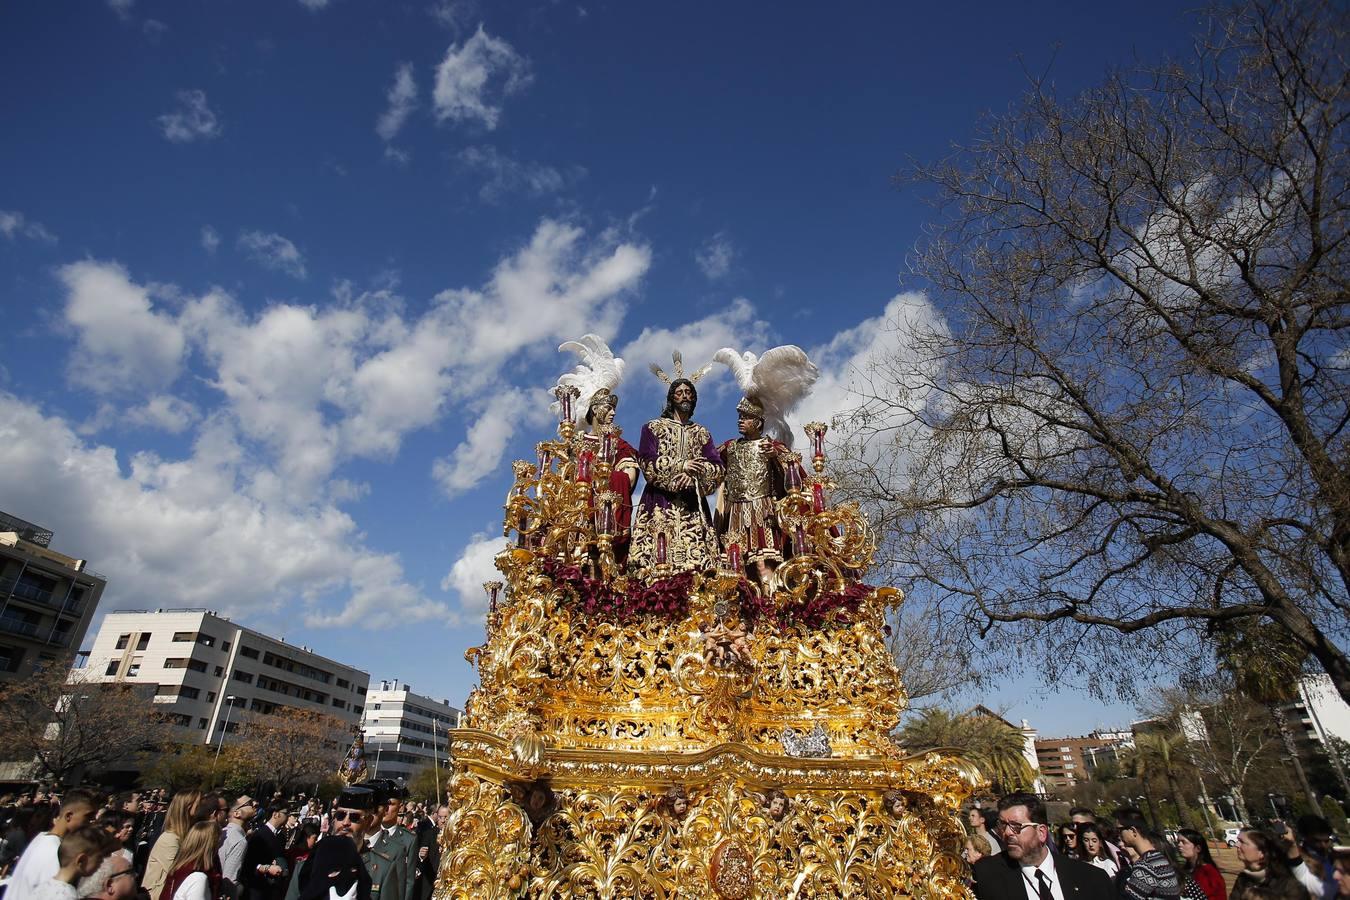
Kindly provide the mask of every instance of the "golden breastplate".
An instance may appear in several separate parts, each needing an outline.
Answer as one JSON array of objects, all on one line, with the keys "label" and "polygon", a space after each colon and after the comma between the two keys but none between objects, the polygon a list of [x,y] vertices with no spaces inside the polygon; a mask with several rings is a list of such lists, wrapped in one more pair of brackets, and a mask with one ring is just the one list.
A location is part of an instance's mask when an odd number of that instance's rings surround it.
[{"label": "golden breastplate", "polygon": [[726,466],[725,487],[729,499],[733,502],[744,502],[768,497],[771,493],[770,460],[763,451],[769,445],[766,439],[751,441],[738,440],[728,445],[724,462]]}]

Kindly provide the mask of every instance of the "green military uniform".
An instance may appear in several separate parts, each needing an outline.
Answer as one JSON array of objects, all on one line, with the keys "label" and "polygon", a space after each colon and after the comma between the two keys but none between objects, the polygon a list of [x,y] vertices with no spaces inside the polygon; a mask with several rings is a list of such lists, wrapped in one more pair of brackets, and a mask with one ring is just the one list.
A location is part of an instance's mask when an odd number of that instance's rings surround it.
[{"label": "green military uniform", "polygon": [[363,856],[372,881],[372,900],[414,900],[417,841],[412,832],[400,825],[396,825],[390,832],[382,828]]}]

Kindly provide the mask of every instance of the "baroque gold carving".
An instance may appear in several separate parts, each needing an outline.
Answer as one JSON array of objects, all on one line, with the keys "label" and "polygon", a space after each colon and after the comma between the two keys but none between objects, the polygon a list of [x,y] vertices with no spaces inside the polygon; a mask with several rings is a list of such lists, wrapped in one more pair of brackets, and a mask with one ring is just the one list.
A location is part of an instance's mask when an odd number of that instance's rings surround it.
[{"label": "baroque gold carving", "polygon": [[[492,592],[485,643],[465,654],[481,678],[466,707],[465,726],[451,733],[453,769],[436,898],[708,898],[967,897],[958,810],[981,779],[970,764],[937,753],[906,757],[889,737],[908,701],[883,635],[887,610],[902,599],[896,590],[859,588],[858,579],[872,560],[873,542],[856,508],[824,504],[823,455],[812,458],[816,477],[777,502],[778,515],[800,549],[776,571],[774,592],[751,618],[740,605],[748,588],[737,572],[698,570],[677,615],[588,618],[578,598],[583,579],[554,583],[560,565],[576,567],[623,593],[646,576],[615,572],[595,525],[593,488],[577,479],[574,436],[564,422],[560,439],[539,444],[539,464],[519,463],[506,511],[507,530],[517,541],[496,559],[507,590]],[[818,728],[828,740],[828,757],[792,756],[783,747],[784,734],[808,735]],[[771,612],[802,608],[820,596],[846,597],[810,624]],[[668,522],[667,568],[689,562],[676,522]],[[548,803],[530,805],[528,785],[548,785]],[[636,572],[655,568],[655,561],[638,559]]]}]

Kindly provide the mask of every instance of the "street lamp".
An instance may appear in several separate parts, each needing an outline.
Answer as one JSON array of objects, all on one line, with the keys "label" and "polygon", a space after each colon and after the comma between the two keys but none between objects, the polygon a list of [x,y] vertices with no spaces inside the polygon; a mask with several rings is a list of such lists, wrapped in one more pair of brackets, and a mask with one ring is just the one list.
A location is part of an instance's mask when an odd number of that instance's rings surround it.
[{"label": "street lamp", "polygon": [[215,770],[228,728],[233,706],[237,698],[233,695],[228,695],[225,699],[227,707],[227,712],[225,720],[218,743],[217,751],[213,759],[211,774],[213,778]]}]

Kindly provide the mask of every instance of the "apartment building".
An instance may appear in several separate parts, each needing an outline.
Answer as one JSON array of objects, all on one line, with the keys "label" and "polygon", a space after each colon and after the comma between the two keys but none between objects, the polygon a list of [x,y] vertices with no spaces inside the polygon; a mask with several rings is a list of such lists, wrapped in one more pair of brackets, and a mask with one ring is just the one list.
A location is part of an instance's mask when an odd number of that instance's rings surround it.
[{"label": "apartment building", "polygon": [[80,647],[107,582],[103,576],[87,568],[85,561],[52,550],[50,544],[54,536],[50,530],[0,511],[0,680],[21,679],[31,675],[35,666],[69,656]]},{"label": "apartment building", "polygon": [[1097,731],[1085,736],[1075,737],[1043,738],[1035,741],[1035,750],[1041,772],[1049,789],[1065,788],[1091,779],[1093,771],[1104,762],[1118,760],[1123,750],[1133,742],[1129,732],[1105,732]]},{"label": "apartment building", "polygon": [[435,764],[445,766],[448,762],[447,730],[459,726],[462,711],[450,705],[447,699],[438,700],[413,692],[410,685],[396,680],[381,682],[369,691],[362,725],[367,765],[373,777],[410,779],[421,768]]},{"label": "apartment building", "polygon": [[154,701],[178,729],[180,740],[213,743],[225,732],[234,732],[250,713],[270,714],[283,705],[329,713],[354,730],[360,725],[367,701],[368,673],[240,625],[205,609],[109,612],[95,637],[86,667],[90,680],[155,684]]}]

